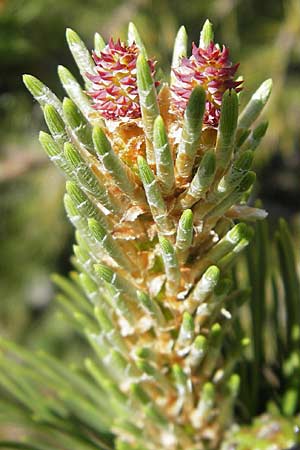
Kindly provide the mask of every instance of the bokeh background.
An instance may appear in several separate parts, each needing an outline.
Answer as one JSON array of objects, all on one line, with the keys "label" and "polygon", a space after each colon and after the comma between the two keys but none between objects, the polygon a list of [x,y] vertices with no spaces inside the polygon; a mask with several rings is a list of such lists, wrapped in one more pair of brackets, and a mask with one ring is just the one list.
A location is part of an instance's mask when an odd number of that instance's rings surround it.
[{"label": "bokeh background", "polygon": [[61,63],[77,73],[65,41],[65,28],[70,27],[76,30],[91,49],[95,30],[99,32],[107,39],[111,36],[125,38],[128,20],[135,22],[151,54],[156,56],[163,70],[169,70],[174,38],[179,26],[185,24],[191,41],[198,41],[200,28],[207,17],[214,23],[216,40],[229,46],[232,60],[240,62],[240,73],[246,78],[241,102],[245,103],[251,93],[264,79],[272,77],[275,85],[269,106],[265,113],[270,122],[269,130],[262,145],[257,152],[255,162],[258,171],[257,196],[261,198],[270,215],[271,228],[280,215],[288,218],[295,236],[299,236],[300,188],[300,0],[213,0],[207,1],[191,0],[187,2],[175,0],[65,0],[0,0],[0,186],[0,238],[1,246],[0,269],[0,334],[30,346],[42,345],[58,355],[65,353],[69,356],[78,351],[78,339],[57,314],[53,301],[55,291],[49,275],[54,272],[65,274],[71,269],[70,260],[73,238],[71,228],[65,217],[62,204],[64,186],[63,177],[50,164],[39,146],[37,134],[44,126],[40,109],[23,87],[21,75],[25,73],[33,74],[44,81],[52,90],[63,96],[56,72],[57,65]]}]

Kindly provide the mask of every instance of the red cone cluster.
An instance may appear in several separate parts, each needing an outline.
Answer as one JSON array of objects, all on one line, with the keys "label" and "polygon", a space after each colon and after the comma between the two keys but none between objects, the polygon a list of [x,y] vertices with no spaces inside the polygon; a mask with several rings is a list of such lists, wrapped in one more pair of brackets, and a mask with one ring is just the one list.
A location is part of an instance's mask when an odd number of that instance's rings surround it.
[{"label": "red cone cluster", "polygon": [[235,89],[238,93],[241,89],[242,81],[235,81],[234,78],[239,64],[233,65],[229,58],[229,50],[224,45],[221,50],[220,47],[212,42],[205,48],[197,47],[193,42],[192,51],[192,56],[189,58],[183,58],[180,66],[173,70],[176,80],[172,88],[173,109],[183,114],[186,108],[189,97],[193,88],[197,85],[203,86],[207,94],[206,109],[204,119],[204,123],[212,127],[217,127],[219,122],[222,97],[224,93],[227,89]]},{"label": "red cone cluster", "polygon": [[[93,88],[88,94],[94,99],[94,108],[99,111],[102,117],[106,119],[119,120],[123,118],[136,119],[141,117],[136,76],[136,63],[139,51],[138,46],[134,43],[128,46],[119,40],[115,43],[111,38],[108,44],[99,54],[93,52],[93,58],[96,64],[95,68],[96,74],[87,74],[88,78],[93,82]],[[155,72],[154,68],[155,63],[150,60],[148,62],[153,76]]]}]

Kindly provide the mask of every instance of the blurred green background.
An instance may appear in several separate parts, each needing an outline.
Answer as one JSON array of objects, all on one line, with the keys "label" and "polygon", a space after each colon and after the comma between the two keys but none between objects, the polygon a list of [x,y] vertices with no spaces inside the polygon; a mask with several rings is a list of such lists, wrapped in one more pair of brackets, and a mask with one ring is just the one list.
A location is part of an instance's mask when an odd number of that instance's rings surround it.
[{"label": "blurred green background", "polygon": [[62,204],[63,178],[50,164],[39,146],[37,136],[38,130],[44,127],[41,111],[24,88],[21,77],[22,73],[31,73],[41,79],[54,91],[63,96],[56,72],[57,65],[61,63],[77,73],[64,38],[66,26],[75,29],[92,49],[93,33],[98,31],[107,39],[111,36],[125,38],[128,21],[134,21],[148,47],[150,55],[155,55],[163,69],[168,70],[175,35],[180,25],[185,24],[191,41],[198,41],[200,28],[207,17],[214,23],[216,40],[229,46],[232,60],[240,62],[240,73],[246,79],[241,101],[245,103],[251,93],[264,79],[272,77],[275,85],[271,101],[265,114],[270,121],[269,131],[256,155],[256,164],[258,172],[257,195],[261,198],[270,214],[271,223],[276,221],[278,216],[285,216],[292,223],[293,232],[299,235],[300,184],[300,0],[213,0],[205,2],[197,0],[186,2],[174,0],[84,0],[0,0],[0,55],[1,67],[0,90],[0,138],[1,142],[0,163],[0,209],[1,213],[0,234],[1,247],[0,270],[0,333],[15,340],[34,346],[43,344],[58,354],[65,348],[72,352],[73,333],[57,315],[53,306],[54,288],[50,279],[50,272],[65,274],[72,268],[69,261],[72,250],[72,231],[65,217]]}]

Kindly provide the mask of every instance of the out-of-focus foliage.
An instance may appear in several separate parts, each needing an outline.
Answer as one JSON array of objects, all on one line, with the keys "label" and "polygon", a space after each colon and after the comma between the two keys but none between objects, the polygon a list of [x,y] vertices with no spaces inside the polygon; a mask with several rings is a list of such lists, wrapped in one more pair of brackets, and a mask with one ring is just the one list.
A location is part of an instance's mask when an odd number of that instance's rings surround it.
[{"label": "out-of-focus foliage", "polygon": [[236,329],[241,336],[248,336],[251,340],[251,344],[245,352],[245,359],[239,363],[239,369],[243,382],[241,386],[241,405],[240,416],[247,420],[255,414],[260,413],[269,408],[270,412],[278,414],[279,411],[288,417],[292,416],[299,410],[300,374],[300,319],[299,302],[300,296],[299,253],[293,244],[293,238],[286,222],[281,219],[273,236],[267,220],[256,224],[254,238],[247,250],[239,265],[235,269],[235,276],[237,285],[250,286],[250,299],[243,307],[236,321]]}]

